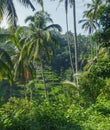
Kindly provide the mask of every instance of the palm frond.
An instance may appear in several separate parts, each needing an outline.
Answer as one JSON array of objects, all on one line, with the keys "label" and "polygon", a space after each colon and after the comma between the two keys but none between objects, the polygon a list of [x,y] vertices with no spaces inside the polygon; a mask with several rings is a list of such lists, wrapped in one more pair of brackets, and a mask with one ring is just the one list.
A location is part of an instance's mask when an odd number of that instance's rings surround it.
[{"label": "palm frond", "polygon": [[62,84],[66,86],[69,86],[75,89],[78,89],[76,83],[75,83],[67,80],[62,83]]},{"label": "palm frond", "polygon": [[13,68],[13,64],[11,60],[11,57],[9,55],[4,49],[0,48],[0,57],[7,65],[8,63],[9,68],[12,69]]},{"label": "palm frond", "polygon": [[16,24],[18,19],[16,11],[13,3],[12,0],[5,0],[5,2],[4,2],[7,13],[7,17],[10,25],[14,26],[14,27],[18,26]]},{"label": "palm frond", "polygon": [[33,16],[29,16],[25,19],[25,23],[27,23],[29,21],[34,22],[34,17]]},{"label": "palm frond", "polygon": [[62,30],[62,29],[60,25],[56,24],[52,24],[48,26],[43,30],[49,30],[54,29],[59,31],[60,33]]},{"label": "palm frond", "polygon": [[11,85],[13,82],[13,76],[11,70],[7,64],[2,60],[1,59],[0,57],[0,75],[1,79],[0,77],[1,81],[4,77],[4,76],[8,78],[8,80],[10,83]]},{"label": "palm frond", "polygon": [[30,6],[34,12],[35,8],[30,0],[19,0],[20,4],[21,3],[26,7]]}]

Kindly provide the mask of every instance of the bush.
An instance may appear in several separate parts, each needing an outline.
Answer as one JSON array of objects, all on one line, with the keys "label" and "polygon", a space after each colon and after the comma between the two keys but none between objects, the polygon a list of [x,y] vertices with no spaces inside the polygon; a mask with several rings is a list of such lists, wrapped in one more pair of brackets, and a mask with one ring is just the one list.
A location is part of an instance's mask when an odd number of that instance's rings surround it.
[{"label": "bush", "polygon": [[81,130],[80,126],[79,126],[75,123],[72,121],[68,120],[68,119],[66,115],[66,110],[64,105],[57,102],[58,103],[53,103],[46,101],[44,101],[44,102],[37,107],[36,107],[34,115],[35,117],[35,122],[37,122],[37,129],[42,130],[68,130],[66,129],[71,130]]},{"label": "bush", "polygon": [[9,101],[0,108],[0,128],[3,130],[68,130],[81,130],[80,126],[75,122],[71,121],[73,120],[68,120],[67,115],[66,117],[67,106],[66,106],[62,103],[58,101],[54,103],[53,102],[45,101],[40,104],[39,104],[35,102],[30,102],[26,99],[10,98]]},{"label": "bush", "polygon": [[0,108],[0,128],[3,130],[26,130],[30,129],[30,122],[31,108],[30,110],[31,105],[28,101],[27,99],[26,99],[10,98],[8,102],[1,107],[3,108]]},{"label": "bush", "polygon": [[101,92],[101,91],[105,86],[105,81],[104,80],[93,73],[89,72],[88,72],[84,73],[84,74],[80,80],[80,93],[86,101],[86,102],[94,104],[92,103],[96,103],[95,102],[98,96]]}]

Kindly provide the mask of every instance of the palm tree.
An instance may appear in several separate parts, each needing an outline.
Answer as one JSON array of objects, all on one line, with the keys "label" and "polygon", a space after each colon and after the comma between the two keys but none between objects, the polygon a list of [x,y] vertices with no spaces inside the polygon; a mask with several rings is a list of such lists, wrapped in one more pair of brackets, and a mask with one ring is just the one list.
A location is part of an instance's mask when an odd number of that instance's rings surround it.
[{"label": "palm tree", "polygon": [[87,3],[87,8],[88,10],[84,12],[86,12],[85,15],[87,17],[93,17],[91,18],[96,19],[97,14],[99,9],[103,2],[102,0],[92,0],[92,3]]},{"label": "palm tree", "polygon": [[89,18],[85,18],[87,19],[83,19],[79,21],[79,23],[83,23],[82,28],[83,29],[85,29],[85,31],[88,31],[88,34],[91,34],[95,31],[93,30],[97,30],[97,28],[99,25],[96,20]]},{"label": "palm tree", "polygon": [[[96,31],[99,26],[99,22],[98,24],[97,21],[94,19],[90,17],[90,19],[88,16],[88,18],[80,20],[79,23],[83,23],[82,28],[83,29],[87,32],[88,30],[88,34],[91,35],[90,38],[91,39],[92,35],[94,32],[95,31]],[[93,46],[90,42],[91,46],[91,58],[93,58]],[[98,58],[97,48],[97,44],[96,47],[96,55]],[[91,40],[89,41],[91,42]]]},{"label": "palm tree", "polygon": [[[87,30],[90,35],[91,35],[95,32],[93,31],[96,31],[101,28],[100,27],[99,24],[100,26],[99,21],[97,18],[97,15],[100,7],[102,3],[102,0],[92,0],[92,3],[88,3],[87,5],[87,9],[89,10],[84,11],[83,18],[85,19],[80,20],[79,23],[83,23],[82,28],[83,30],[84,28],[86,32]],[[96,55],[98,58],[98,45],[96,42]],[[91,56],[93,59],[93,53],[92,55],[93,50],[92,49],[92,44],[91,46]]]},{"label": "palm tree", "polygon": [[[26,93],[27,93],[28,85],[27,85],[31,79],[34,79],[36,74],[35,71],[34,65],[33,65],[32,61],[29,60],[30,54],[29,56],[28,49],[28,45],[26,39],[25,28],[22,27],[18,28],[14,34],[0,34],[0,38],[4,38],[7,39],[5,46],[7,43],[10,47],[11,45],[11,54],[9,50],[10,56],[12,58],[10,58],[13,64],[14,65],[10,68],[9,64],[3,64],[3,62],[0,62],[0,67],[1,65],[0,69],[7,73],[4,74],[7,76],[10,82],[10,76],[12,80],[12,81],[17,82],[21,84],[24,84],[25,93],[24,93],[26,98],[27,98]],[[32,92],[30,89],[30,100],[32,97]],[[1,49],[0,51],[1,53]],[[4,59],[5,61],[5,58]]]},{"label": "palm tree", "polygon": [[[71,50],[69,37],[69,33],[67,32],[69,32],[68,21],[68,2],[72,2],[69,0],[70,1],[66,0],[65,1],[65,11],[66,17],[66,21],[67,35],[67,39],[69,52],[70,60],[70,62],[72,70],[72,74],[74,74],[74,70],[72,58]],[[64,1],[62,0],[58,1],[60,2]]]},{"label": "palm tree", "polygon": [[[73,24],[74,36],[74,40],[75,54],[75,72],[77,76],[78,70],[78,61],[77,48],[77,38],[76,25],[76,7],[75,0],[70,0],[70,4],[72,4],[73,8]],[[76,75],[76,83],[78,87],[78,78]]]},{"label": "palm tree", "polygon": [[[96,30],[98,29],[96,28],[100,25],[96,22],[97,21],[91,18],[85,18],[87,19],[83,19],[79,21],[79,23],[83,23],[82,28],[82,29],[86,29],[84,30],[89,32],[87,33],[91,36],[89,37],[90,39],[91,54],[91,60],[88,62],[93,65],[94,63],[94,58],[96,59],[96,56],[95,58],[93,54],[93,46],[91,42],[92,35],[95,29]],[[97,45],[96,48],[96,55],[98,58],[97,49]],[[88,65],[89,67],[89,64]]]},{"label": "palm tree", "polygon": [[[75,55],[75,72],[77,75],[78,71],[78,61],[77,48],[77,38],[76,25],[76,7],[75,0],[69,0],[69,3],[72,5],[73,9],[73,23],[74,37],[74,41]],[[76,83],[78,87],[78,79],[76,76]]]},{"label": "palm tree", "polygon": [[[87,9],[89,10],[84,11],[84,13],[83,18],[85,19],[80,20],[79,23],[83,23],[82,28],[86,30],[84,31],[88,31],[88,32],[91,36],[92,38],[92,34],[95,32],[99,32],[97,30],[101,31],[100,30],[100,22],[98,18],[99,10],[100,12],[100,7],[102,6],[103,2],[102,0],[92,0],[92,3],[88,3],[87,5]],[[85,68],[90,70],[95,63],[97,62],[98,56],[98,45],[96,41],[96,55],[97,56],[93,57],[93,48],[91,43],[91,56],[92,60],[90,60],[88,64],[87,64]]]},{"label": "palm tree", "polygon": [[[28,35],[29,41],[29,54],[31,55],[30,59],[34,60],[32,61],[38,61],[36,62],[41,64],[41,65],[43,81],[45,90],[45,96],[47,99],[47,91],[45,79],[44,74],[44,68],[45,62],[51,60],[51,56],[53,55],[53,50],[52,45],[53,43],[57,44],[59,42],[55,39],[54,35],[53,30],[56,30],[61,31],[62,30],[60,26],[57,24],[53,24],[53,21],[52,20],[49,15],[49,14],[43,11],[36,12],[34,16],[30,16],[26,18],[25,22],[28,22],[30,19],[31,23],[29,25],[29,37]],[[48,25],[47,27],[47,23],[50,23],[51,22],[52,24]]]},{"label": "palm tree", "polygon": [[[78,71],[78,56],[77,56],[76,10],[75,10],[76,7],[75,7],[75,0],[59,0],[59,2],[63,2],[64,1],[65,2],[65,10],[66,10],[66,25],[67,25],[67,30],[68,30],[68,19],[67,18],[68,1],[70,5],[73,7],[73,26],[74,28],[73,29],[74,30],[74,48],[75,48],[75,72],[77,74]],[[70,52],[70,49],[69,49],[69,53],[70,53],[70,61],[71,61],[71,66],[74,66],[72,65],[71,52]],[[78,79],[76,78],[76,81],[78,85]],[[68,46],[69,46],[69,43]],[[69,48],[70,48],[70,47]]]},{"label": "palm tree", "polygon": [[[77,39],[76,26],[76,9],[75,0],[65,0],[65,5],[67,9],[68,3],[69,2],[72,7],[73,5],[73,18],[74,32],[74,39],[75,53],[75,70],[76,74],[78,70],[77,55]],[[60,0],[61,3],[63,0]],[[68,1],[68,2],[67,3],[67,1]]]},{"label": "palm tree", "polygon": [[[56,44],[57,40],[54,37],[54,33],[53,35],[52,30],[55,30],[62,31],[61,27],[57,24],[53,24],[54,23],[53,22],[48,13],[42,11],[38,11],[34,16],[28,16],[25,20],[25,22],[28,22],[30,19],[31,23],[29,25],[29,32],[30,30],[29,35],[30,43],[29,47],[30,45],[30,49],[29,49],[33,55],[33,59],[36,59],[37,56],[37,58],[43,54],[43,55],[47,54],[47,58],[49,59],[50,57],[50,53],[51,55],[52,51],[51,49],[53,48],[50,48],[51,42],[55,42]],[[47,26],[47,23],[51,23],[50,22],[53,23],[51,24]],[[40,51],[41,48],[41,51],[44,51],[40,53],[42,54],[39,53]],[[48,50],[48,51],[45,50],[49,49]],[[32,53],[35,52],[37,53]],[[41,56],[40,58],[42,59]]]},{"label": "palm tree", "polygon": [[3,38],[3,37],[7,39],[6,44],[8,44],[12,46],[12,52],[14,53],[10,54],[11,56],[11,60],[12,60],[14,65],[12,69],[14,79],[20,82],[20,83],[24,83],[24,84],[32,77],[30,76],[34,76],[34,67],[31,61],[29,61],[28,48],[25,36],[23,36],[24,32],[23,33],[23,28],[22,27],[18,28],[14,34],[0,34],[0,37]]},{"label": "palm tree", "polygon": [[70,45],[69,34],[68,21],[68,0],[65,0],[65,10],[66,16],[66,20],[67,34],[67,39],[69,52],[70,62],[72,70],[72,77],[74,73],[74,70],[72,58],[71,48]]},{"label": "palm tree", "polygon": [[[16,24],[18,19],[15,6],[14,7],[14,3],[13,0],[0,0],[0,20],[2,20],[4,15],[7,15],[9,23],[12,25],[14,25],[16,28]],[[26,7],[31,7],[34,12],[35,8],[32,3],[32,0],[16,0],[18,1]],[[34,0],[41,5],[43,8],[43,0]]]},{"label": "palm tree", "polygon": [[[99,28],[100,26],[99,27],[100,22],[99,24],[100,21],[98,20],[98,16],[97,16],[100,10],[100,8],[103,4],[103,1],[101,0],[92,0],[92,3],[88,3],[87,6],[87,10],[83,12],[83,18],[87,18],[84,20],[80,20],[80,24],[82,22],[86,22],[86,21],[88,22],[84,24],[86,25],[81,26],[87,30],[89,30],[89,34],[93,33],[94,29],[96,32],[96,30],[101,28]],[[88,27],[86,26],[88,23]]]}]

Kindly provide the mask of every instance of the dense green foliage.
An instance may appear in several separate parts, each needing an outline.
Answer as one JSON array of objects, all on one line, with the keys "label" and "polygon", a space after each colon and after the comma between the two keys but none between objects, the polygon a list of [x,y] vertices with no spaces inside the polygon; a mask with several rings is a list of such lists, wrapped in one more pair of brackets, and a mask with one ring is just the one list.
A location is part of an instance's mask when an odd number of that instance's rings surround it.
[{"label": "dense green foliage", "polygon": [[[109,0],[101,1],[103,0],[94,0],[90,3],[87,4],[87,9],[84,13],[83,18],[79,23],[83,23],[82,28],[89,32],[91,34],[89,36],[85,36],[80,34],[77,35],[77,49],[78,69],[78,73],[72,73],[74,72],[71,67],[70,54],[71,53],[73,64],[74,69],[75,67],[75,48],[74,44],[73,33],[68,31],[64,34],[60,34],[61,29],[60,25],[54,24],[48,13],[44,11],[42,0],[38,1],[42,6],[42,11],[36,12],[34,16],[30,16],[25,19],[26,23],[29,19],[30,21],[29,25],[25,27],[18,27],[11,32],[7,29],[0,28],[0,130],[109,130],[110,128],[110,44],[110,4]],[[0,0],[0,21],[2,18],[4,13],[3,10],[11,11],[7,7],[14,4],[13,2],[5,3],[9,1],[7,1],[3,4]],[[72,1],[65,0],[66,9],[69,1],[72,5]],[[16,12],[10,12],[9,16],[11,17],[13,13],[16,14]],[[24,5],[32,5],[24,1]],[[70,49],[69,51],[68,40],[70,44]],[[13,5],[13,9],[15,8]],[[15,22],[17,21],[13,19]]]}]

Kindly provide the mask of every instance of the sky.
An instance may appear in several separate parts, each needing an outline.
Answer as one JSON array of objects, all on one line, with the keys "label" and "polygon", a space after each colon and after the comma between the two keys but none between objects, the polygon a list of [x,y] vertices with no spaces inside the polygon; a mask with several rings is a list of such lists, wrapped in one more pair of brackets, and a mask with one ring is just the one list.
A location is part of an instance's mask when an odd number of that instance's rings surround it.
[{"label": "sky", "polygon": [[[62,27],[63,31],[62,33],[65,33],[66,31],[65,13],[65,9],[64,2],[62,2],[58,7],[58,1],[54,1],[52,2],[49,0],[44,0],[44,7],[45,11],[47,11],[49,13],[55,24],[59,24]],[[27,16],[32,15],[37,11],[40,11],[41,9],[41,8],[37,3],[37,6],[34,2],[34,5],[36,9],[37,10],[33,12],[30,8],[25,8],[15,0],[13,1],[15,1],[15,5],[18,17],[18,25],[27,25],[24,22],[24,20]],[[78,21],[82,19],[84,9],[85,10],[86,10],[86,6],[85,5],[91,0],[76,0],[76,18],[77,30],[77,34],[81,33],[82,34],[87,34],[83,29],[82,31],[81,24],[78,24]],[[72,7],[71,9],[69,5],[68,11],[69,25],[69,30],[73,32],[73,22],[72,15],[73,17],[72,11]],[[3,27],[7,27],[6,19],[5,18],[0,26]]]}]

